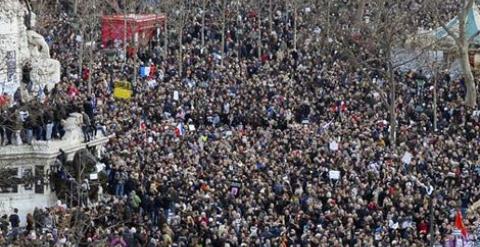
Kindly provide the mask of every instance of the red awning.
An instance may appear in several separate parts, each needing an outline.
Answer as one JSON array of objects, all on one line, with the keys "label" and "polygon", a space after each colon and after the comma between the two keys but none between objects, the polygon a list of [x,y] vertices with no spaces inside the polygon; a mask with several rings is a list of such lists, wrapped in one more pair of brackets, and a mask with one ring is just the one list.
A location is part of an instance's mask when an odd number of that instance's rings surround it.
[{"label": "red awning", "polygon": [[117,40],[124,41],[125,37],[129,41],[133,40],[136,32],[138,35],[138,40],[140,45],[144,45],[148,43],[156,32],[158,28],[163,29],[165,20],[165,16],[152,14],[144,15],[131,14],[127,15],[120,15],[102,16],[102,43],[105,47],[109,42]]}]

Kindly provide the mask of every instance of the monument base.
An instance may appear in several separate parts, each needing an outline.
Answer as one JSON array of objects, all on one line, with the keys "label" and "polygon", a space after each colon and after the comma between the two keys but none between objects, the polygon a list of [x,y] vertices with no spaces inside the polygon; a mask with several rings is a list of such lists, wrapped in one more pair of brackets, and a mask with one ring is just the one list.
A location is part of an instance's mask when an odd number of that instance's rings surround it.
[{"label": "monument base", "polygon": [[[0,187],[0,215],[9,214],[13,213],[14,208],[18,208],[21,221],[21,225],[25,225],[26,215],[33,212],[36,207],[39,208],[50,207],[56,205],[57,199],[50,176],[53,172],[52,170],[58,163],[57,159],[61,153],[61,149],[66,155],[68,160],[72,160],[76,152],[87,147],[95,149],[95,155],[100,156],[101,147],[108,142],[109,138],[98,133],[97,137],[93,140],[87,143],[76,140],[33,141],[31,145],[26,144],[22,145],[9,145],[0,147],[0,168],[3,174],[1,179],[7,179],[7,184],[3,183]],[[18,183],[8,183],[8,179],[21,181]]]}]

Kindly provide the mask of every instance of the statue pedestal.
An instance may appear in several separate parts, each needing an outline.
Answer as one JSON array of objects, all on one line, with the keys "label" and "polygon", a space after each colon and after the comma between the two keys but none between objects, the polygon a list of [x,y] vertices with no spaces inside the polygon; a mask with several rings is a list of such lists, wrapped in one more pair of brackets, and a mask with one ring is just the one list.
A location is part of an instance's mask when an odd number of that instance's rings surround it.
[{"label": "statue pedestal", "polygon": [[3,179],[5,179],[5,175],[19,178],[32,177],[34,178],[20,184],[11,185],[7,188],[3,187],[0,190],[0,215],[13,213],[14,208],[18,208],[21,221],[21,225],[25,225],[25,218],[28,213],[33,213],[34,207],[50,207],[55,205],[57,200],[56,194],[52,189],[50,177],[56,165],[56,159],[61,154],[60,149],[67,154],[67,160],[72,160],[75,153],[79,150],[89,147],[94,147],[98,153],[101,147],[108,142],[109,138],[98,132],[96,138],[90,142],[84,143],[78,140],[33,141],[32,144],[0,146],[0,167],[3,173]]},{"label": "statue pedestal", "polygon": [[42,87],[47,86],[47,88],[50,92],[54,88],[55,84],[59,82],[61,78],[60,71],[60,65],[59,61],[52,59],[46,58],[44,59],[36,59],[31,61],[31,67],[30,78],[33,83],[33,85]]}]

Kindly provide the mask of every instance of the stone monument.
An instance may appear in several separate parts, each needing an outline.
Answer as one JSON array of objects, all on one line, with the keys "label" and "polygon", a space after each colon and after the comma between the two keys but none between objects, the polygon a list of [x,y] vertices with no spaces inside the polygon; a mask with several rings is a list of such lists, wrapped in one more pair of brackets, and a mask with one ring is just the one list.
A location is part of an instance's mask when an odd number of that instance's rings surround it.
[{"label": "stone monument", "polygon": [[0,215],[12,213],[14,208],[18,209],[24,226],[25,222],[25,217],[27,213],[32,213],[35,207],[40,207],[40,208],[53,206],[57,201],[55,191],[51,184],[50,177],[54,172],[59,155],[63,152],[66,156],[66,160],[73,160],[75,153],[80,150],[88,148],[94,150],[94,155],[98,158],[102,157],[103,147],[109,140],[109,136],[105,136],[99,131],[94,139],[87,143],[83,141],[83,135],[81,135],[81,129],[76,123],[81,119],[81,115],[73,114],[66,121],[67,128],[65,136],[69,137],[61,140],[43,141],[35,141],[31,144],[0,146],[0,174],[3,178],[8,177],[21,179],[29,176],[33,176],[35,180],[28,182],[23,182],[19,184],[12,184],[6,187],[0,185]]},{"label": "stone monument", "polygon": [[[49,182],[49,175],[56,166],[57,159],[60,154],[65,155],[67,160],[71,160],[77,151],[88,148],[92,150],[99,156],[103,147],[108,141],[109,137],[99,133],[92,141],[85,143],[80,125],[82,121],[82,114],[74,113],[62,123],[66,133],[61,140],[39,141],[33,141],[31,145],[27,144],[0,146],[0,168],[2,172],[3,179],[18,179],[34,177],[33,181],[25,179],[20,184],[14,183],[0,184],[0,214],[11,214],[14,208],[18,208],[23,224],[25,223],[25,214],[33,212],[35,207],[48,207],[56,204],[56,195]],[[60,80],[60,63],[50,57],[50,49],[42,36],[33,30],[35,23],[35,15],[31,11],[27,1],[15,0],[0,0],[0,94],[6,93],[11,96],[19,89],[22,97],[27,100],[35,95],[46,86],[50,91]],[[24,70],[28,66],[30,80],[29,87],[22,80]]]},{"label": "stone monument", "polygon": [[[30,11],[30,7],[26,3],[19,0],[2,0],[0,6],[0,93],[5,93],[12,95],[19,89],[23,91],[23,96],[34,96],[42,88],[47,87],[50,91],[60,80],[61,72],[60,63],[56,60],[50,58],[50,49],[42,36],[33,30],[35,26],[35,14]],[[25,66],[30,66],[30,79],[32,84],[28,93],[26,89],[28,87],[22,81],[22,73]]]}]

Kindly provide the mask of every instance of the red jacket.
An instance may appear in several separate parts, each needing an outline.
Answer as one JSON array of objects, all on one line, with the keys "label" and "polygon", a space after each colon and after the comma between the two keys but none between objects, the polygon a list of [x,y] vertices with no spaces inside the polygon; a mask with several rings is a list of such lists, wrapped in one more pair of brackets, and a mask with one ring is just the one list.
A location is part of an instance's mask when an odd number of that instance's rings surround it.
[{"label": "red jacket", "polygon": [[421,222],[418,226],[418,230],[420,234],[426,234],[428,233],[429,227],[427,223],[425,222]]},{"label": "red jacket", "polygon": [[82,80],[86,81],[87,80],[89,79],[90,73],[89,69],[87,68],[83,68],[82,71]]}]

